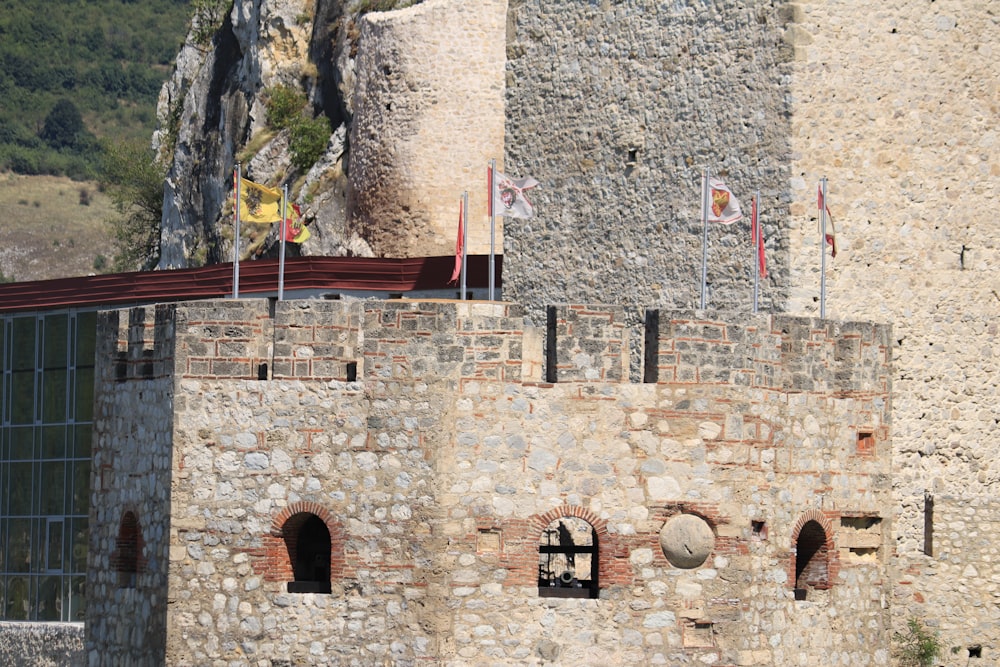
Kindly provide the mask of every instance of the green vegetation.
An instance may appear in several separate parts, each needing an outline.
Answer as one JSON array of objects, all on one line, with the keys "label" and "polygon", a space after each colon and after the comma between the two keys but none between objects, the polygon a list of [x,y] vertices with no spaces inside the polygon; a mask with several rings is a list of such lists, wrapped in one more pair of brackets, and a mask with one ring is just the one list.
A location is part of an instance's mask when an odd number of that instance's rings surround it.
[{"label": "green vegetation", "polygon": [[893,634],[894,654],[900,667],[931,667],[941,650],[938,634],[927,630],[917,618],[910,618],[907,622],[907,630],[904,634],[897,632]]},{"label": "green vegetation", "polygon": [[414,5],[419,4],[422,0],[358,0],[353,11],[359,16],[369,12],[386,11],[390,11],[396,9],[400,9]]},{"label": "green vegetation", "polygon": [[322,154],[331,133],[330,120],[324,116],[313,118],[306,116],[308,100],[303,92],[295,88],[282,85],[267,90],[265,96],[269,126],[275,130],[290,129],[289,148],[292,155],[291,162],[294,167],[303,172],[308,170]]},{"label": "green vegetation", "polygon": [[155,106],[160,87],[167,77],[185,36],[194,1],[183,0],[52,0],[41,5],[35,0],[0,0],[0,95],[4,101],[0,111],[0,168],[23,174],[68,175],[79,180],[95,177],[100,163],[100,145],[96,138],[110,136],[148,142],[155,125]]},{"label": "green vegetation", "polygon": [[120,271],[150,270],[157,264],[160,254],[160,224],[162,215],[163,187],[166,170],[164,166],[157,162],[152,151],[137,142],[106,143],[102,152],[101,173],[101,184],[106,190],[119,216],[110,220],[113,232],[114,257],[113,270]]},{"label": "green vegetation", "polygon": [[204,46],[208,45],[216,33],[229,9],[232,5],[232,0],[191,0],[193,12],[192,17],[192,37],[195,43]]}]

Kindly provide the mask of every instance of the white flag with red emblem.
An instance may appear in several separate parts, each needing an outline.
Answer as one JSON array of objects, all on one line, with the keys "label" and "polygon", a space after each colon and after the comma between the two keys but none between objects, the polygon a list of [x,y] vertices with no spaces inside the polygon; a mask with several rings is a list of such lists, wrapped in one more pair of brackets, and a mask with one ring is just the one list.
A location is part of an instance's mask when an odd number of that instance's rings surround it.
[{"label": "white flag with red emblem", "polygon": [[530,177],[515,179],[510,178],[499,172],[493,172],[491,180],[492,184],[492,190],[490,198],[490,215],[495,216],[503,216],[515,218],[531,218],[534,214],[533,206],[526,196],[525,191],[539,185],[538,181]]},{"label": "white flag with red emblem", "polygon": [[709,200],[709,209],[707,213],[707,221],[728,224],[735,223],[743,218],[739,202],[721,179],[710,177],[709,182],[710,195]]}]

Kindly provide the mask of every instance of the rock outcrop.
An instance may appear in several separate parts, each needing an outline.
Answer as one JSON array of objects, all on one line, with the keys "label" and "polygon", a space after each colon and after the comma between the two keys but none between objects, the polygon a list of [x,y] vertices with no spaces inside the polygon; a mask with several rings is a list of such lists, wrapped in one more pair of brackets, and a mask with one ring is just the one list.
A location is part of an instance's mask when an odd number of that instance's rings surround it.
[{"label": "rock outcrop", "polygon": [[[165,187],[160,269],[233,260],[232,184],[234,164],[241,163],[244,178],[272,186],[288,185],[291,200],[300,204],[313,236],[300,252],[322,255],[409,256],[447,254],[453,249],[458,198],[467,189],[480,219],[485,217],[484,168],[491,157],[502,159],[506,0],[488,0],[471,9],[459,0],[428,0],[404,9],[358,15],[351,0],[263,0],[256,2],[236,0],[229,15],[215,17],[221,25],[214,31],[206,29],[213,16],[198,17],[178,58],[175,74],[161,91],[154,147],[171,165]],[[288,129],[276,131],[267,119],[267,95],[280,85],[305,92],[308,116],[327,118],[332,131],[325,150],[310,170],[294,167]],[[472,238],[472,252],[486,252],[489,238]],[[245,258],[248,246],[241,240],[241,253]]]}]

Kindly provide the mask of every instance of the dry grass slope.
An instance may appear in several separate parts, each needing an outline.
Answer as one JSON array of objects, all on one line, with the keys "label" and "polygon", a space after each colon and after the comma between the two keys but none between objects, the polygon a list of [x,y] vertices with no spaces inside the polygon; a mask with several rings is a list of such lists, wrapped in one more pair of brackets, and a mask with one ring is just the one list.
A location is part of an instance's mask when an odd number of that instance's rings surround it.
[{"label": "dry grass slope", "polygon": [[[11,173],[0,173],[0,255],[0,271],[6,277],[21,281],[70,277],[96,273],[95,261],[100,254],[110,262],[113,251],[110,239],[110,229],[106,221],[115,215],[109,197],[98,191],[96,183],[76,182],[67,178],[46,176],[24,176]],[[82,204],[85,198],[89,200],[89,205]]]}]

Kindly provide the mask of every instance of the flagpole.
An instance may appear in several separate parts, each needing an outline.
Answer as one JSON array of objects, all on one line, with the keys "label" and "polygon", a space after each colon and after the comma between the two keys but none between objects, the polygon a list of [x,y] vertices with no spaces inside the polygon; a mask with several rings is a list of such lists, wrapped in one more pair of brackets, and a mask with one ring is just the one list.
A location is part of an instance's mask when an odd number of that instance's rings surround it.
[{"label": "flagpole", "polygon": [[234,212],[235,230],[233,272],[233,299],[239,298],[239,269],[240,231],[241,171],[240,163],[237,162],[234,168],[234,173],[235,189]]},{"label": "flagpole", "polygon": [[496,160],[491,158],[489,172],[489,182],[488,203],[490,218],[490,243],[489,266],[489,301],[495,300],[495,294],[494,290],[495,282],[495,219],[493,203],[493,197],[495,186]]},{"label": "flagpole", "polygon": [[461,204],[461,218],[463,222],[462,228],[461,271],[461,277],[460,300],[466,300],[467,282],[467,252],[468,208],[468,190],[463,193]]},{"label": "flagpole", "polygon": [[702,212],[703,234],[702,268],[701,291],[701,297],[700,306],[703,311],[706,308],[707,296],[707,257],[708,235],[708,227],[707,220],[709,189],[709,173],[708,169],[703,169],[702,196]]},{"label": "flagpole", "polygon": [[280,239],[279,248],[279,264],[278,287],[278,301],[283,301],[284,274],[285,256],[285,240],[287,213],[287,183],[282,187],[281,212],[281,218],[279,226],[279,235]]},{"label": "flagpole", "polygon": [[752,202],[752,223],[751,221],[752,235],[753,261],[754,271],[753,313],[758,313],[759,293],[760,267],[760,240],[761,236],[760,221],[760,191],[756,190],[754,198]]},{"label": "flagpole", "polygon": [[827,178],[823,177],[820,181],[820,190],[822,195],[820,204],[821,228],[820,240],[821,262],[821,282],[820,305],[820,318],[825,320],[826,307],[825,309],[826,291],[825,279],[826,271],[826,235],[827,183]]}]

